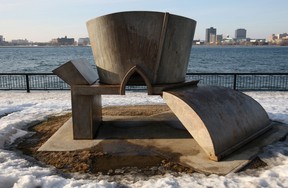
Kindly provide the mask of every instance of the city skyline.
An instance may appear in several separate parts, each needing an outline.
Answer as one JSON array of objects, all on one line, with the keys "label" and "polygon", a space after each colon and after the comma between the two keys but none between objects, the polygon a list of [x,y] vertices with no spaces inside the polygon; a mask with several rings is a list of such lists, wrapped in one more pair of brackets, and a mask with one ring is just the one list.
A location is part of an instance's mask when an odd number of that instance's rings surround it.
[{"label": "city skyline", "polygon": [[[241,37],[244,39],[246,38],[250,39],[250,37],[246,36],[246,34],[247,30],[244,28],[239,28],[234,31],[234,35],[230,35],[230,34],[227,35],[220,33],[217,32],[217,28],[215,27],[209,27],[211,28],[206,28],[204,32],[205,32],[205,38],[204,38],[200,40],[198,38],[198,40],[194,38],[193,40],[198,41],[211,42],[210,40],[209,40],[211,36],[209,36],[210,34],[209,30],[213,29],[214,30],[215,30],[213,34],[215,35],[214,37],[220,36],[224,38],[227,37],[235,39],[239,39],[239,37],[237,37],[237,32],[240,32],[237,30],[245,30],[245,37]],[[40,41],[35,41],[29,40],[25,37],[20,39],[21,38],[16,39],[12,39],[9,41],[5,40],[5,37],[2,35],[0,35],[0,42],[8,42],[13,43],[13,41],[27,41],[27,43],[37,43]],[[49,41],[45,41],[44,43],[54,43],[52,42],[60,38],[67,38],[67,35],[63,36],[65,37],[59,37],[50,39]],[[73,39],[78,40],[82,40],[88,38],[89,40],[89,36],[85,36],[87,37],[83,37],[73,38],[72,36]],[[272,38],[270,37],[276,34],[274,33],[273,33],[268,36],[265,39]],[[276,35],[281,35],[284,33],[278,33]],[[258,38],[256,39],[261,39],[259,38]],[[208,37],[208,41],[207,40]]]},{"label": "city skyline", "polygon": [[17,39],[27,39],[30,41],[47,42],[54,38],[62,36],[67,36],[78,39],[79,38],[87,37],[88,33],[86,27],[86,22],[93,18],[111,13],[125,11],[141,11],[139,10],[167,12],[196,20],[197,24],[194,39],[198,39],[205,40],[205,29],[212,27],[216,27],[219,34],[234,36],[235,30],[239,28],[245,28],[247,31],[247,37],[254,38],[267,38],[270,34],[284,33],[288,30],[286,22],[288,21],[286,8],[288,4],[287,0],[277,0],[273,1],[267,0],[258,0],[252,1],[244,0],[235,2],[222,0],[205,2],[198,1],[194,2],[187,0],[181,1],[181,3],[170,0],[160,0],[156,2],[151,0],[144,1],[136,0],[113,0],[109,1],[99,0],[94,1],[90,0],[77,1],[75,0],[64,0],[60,1],[50,0],[26,0],[25,2],[14,0],[0,0],[1,5],[0,10],[0,35],[3,35],[6,41]]},{"label": "city skyline", "polygon": [[[236,29],[234,37],[227,36],[223,36],[223,34],[217,34],[217,28],[211,27],[206,29],[206,33],[205,40],[194,40],[193,43],[197,45],[205,44],[220,45],[275,45],[288,46],[288,33],[271,34],[267,39],[263,39],[257,38],[252,39],[246,36],[247,30],[243,28]],[[90,41],[89,37],[82,38],[78,38],[78,41],[73,38],[68,38],[67,36],[59,38],[55,38],[48,42],[41,42],[29,41],[26,39],[21,39],[9,41],[5,41],[3,36],[0,34],[0,46],[16,46],[20,45],[25,46],[68,46],[90,46]]]}]

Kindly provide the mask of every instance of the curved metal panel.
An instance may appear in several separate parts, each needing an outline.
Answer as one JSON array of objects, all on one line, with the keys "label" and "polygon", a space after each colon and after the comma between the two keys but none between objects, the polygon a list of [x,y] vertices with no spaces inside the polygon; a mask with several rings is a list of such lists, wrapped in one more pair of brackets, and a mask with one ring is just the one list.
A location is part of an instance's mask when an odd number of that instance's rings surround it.
[{"label": "curved metal panel", "polygon": [[218,161],[223,157],[229,154],[248,142],[255,138],[270,128],[270,121],[268,115],[259,103],[250,97],[240,92],[228,88],[213,86],[202,86],[200,87],[184,87],[173,90],[163,92],[163,97],[167,104],[198,143],[205,151],[209,155],[210,159]]},{"label": "curved metal panel", "polygon": [[168,84],[184,82],[193,39],[196,25],[196,21],[186,18],[167,13],[140,11],[134,11],[130,12],[120,12],[99,17],[86,22],[93,54],[101,83],[110,84],[120,84],[124,77],[132,66],[139,65],[145,72],[152,85],[159,84]]}]

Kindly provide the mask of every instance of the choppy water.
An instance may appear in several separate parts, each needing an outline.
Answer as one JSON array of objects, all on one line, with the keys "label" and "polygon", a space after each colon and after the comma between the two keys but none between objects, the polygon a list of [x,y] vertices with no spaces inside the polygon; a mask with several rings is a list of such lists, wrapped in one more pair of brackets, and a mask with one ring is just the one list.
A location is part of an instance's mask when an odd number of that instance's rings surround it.
[{"label": "choppy water", "polygon": [[[201,73],[208,72],[208,73],[215,72],[249,72],[247,73],[256,72],[288,72],[288,47],[270,46],[254,46],[250,47],[242,46],[193,46],[189,62],[188,72],[197,72]],[[49,72],[68,61],[72,59],[85,58],[94,66],[94,62],[92,52],[90,47],[35,47],[31,48],[25,47],[26,48],[16,47],[5,47],[0,49],[0,73],[11,73],[34,72]]]}]

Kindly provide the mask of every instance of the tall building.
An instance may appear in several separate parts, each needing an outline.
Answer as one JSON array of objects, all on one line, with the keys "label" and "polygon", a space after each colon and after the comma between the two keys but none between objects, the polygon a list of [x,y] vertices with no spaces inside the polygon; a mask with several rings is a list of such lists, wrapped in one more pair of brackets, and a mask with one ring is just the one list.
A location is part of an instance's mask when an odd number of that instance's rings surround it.
[{"label": "tall building", "polygon": [[4,39],[2,35],[0,35],[0,43],[4,42]]},{"label": "tall building", "polygon": [[216,39],[217,43],[221,43],[221,42],[223,39],[223,35],[221,33],[220,35],[216,35]]},{"label": "tall building", "polygon": [[206,31],[206,35],[205,42],[208,43],[215,42],[216,40],[216,28],[210,27],[211,28],[207,28]]},{"label": "tall building", "polygon": [[244,29],[240,28],[240,29],[235,30],[235,38],[239,40],[240,39],[246,39],[246,29]]}]

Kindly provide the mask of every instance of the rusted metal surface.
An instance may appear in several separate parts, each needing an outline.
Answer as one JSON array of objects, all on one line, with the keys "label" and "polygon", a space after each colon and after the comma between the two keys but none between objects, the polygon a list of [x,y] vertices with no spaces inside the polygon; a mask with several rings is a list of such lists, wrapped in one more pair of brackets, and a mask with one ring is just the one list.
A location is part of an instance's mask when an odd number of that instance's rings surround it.
[{"label": "rusted metal surface", "polygon": [[[135,66],[140,67],[150,81],[152,85],[157,84],[170,84],[184,82],[195,29],[196,21],[183,17],[167,13],[138,11],[132,12],[123,12],[106,15],[91,20],[87,22],[87,26],[92,49],[100,80],[101,83],[110,84],[120,84],[129,70]],[[140,84],[144,84],[142,81]]]},{"label": "rusted metal surface", "polygon": [[167,104],[198,143],[205,151],[211,159],[217,161],[229,154],[266,131],[270,128],[270,121],[267,114],[260,104],[250,97],[240,92],[228,88],[213,86],[185,86],[185,87],[163,92],[163,98]]}]

